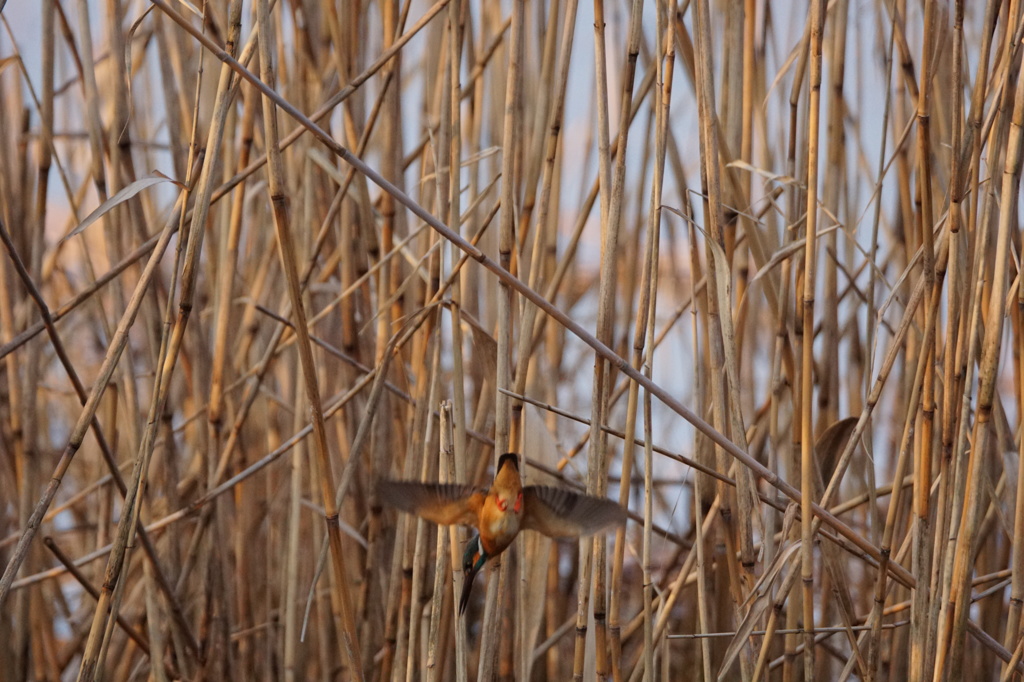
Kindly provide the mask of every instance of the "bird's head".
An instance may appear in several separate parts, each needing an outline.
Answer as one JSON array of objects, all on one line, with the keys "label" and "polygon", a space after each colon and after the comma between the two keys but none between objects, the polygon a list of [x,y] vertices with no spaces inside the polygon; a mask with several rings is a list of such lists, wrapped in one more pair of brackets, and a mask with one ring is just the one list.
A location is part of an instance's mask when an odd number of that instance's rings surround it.
[{"label": "bird's head", "polygon": [[463,561],[464,584],[459,606],[459,613],[461,614],[465,611],[468,601],[473,581],[475,576],[487,561],[488,556],[484,550],[480,541],[479,534],[469,541],[464,554]]},{"label": "bird's head", "polygon": [[492,488],[492,493],[496,499],[495,504],[500,511],[505,512],[512,506],[512,510],[517,514],[522,511],[522,488],[518,462],[518,456],[514,453],[506,453],[500,457]]}]

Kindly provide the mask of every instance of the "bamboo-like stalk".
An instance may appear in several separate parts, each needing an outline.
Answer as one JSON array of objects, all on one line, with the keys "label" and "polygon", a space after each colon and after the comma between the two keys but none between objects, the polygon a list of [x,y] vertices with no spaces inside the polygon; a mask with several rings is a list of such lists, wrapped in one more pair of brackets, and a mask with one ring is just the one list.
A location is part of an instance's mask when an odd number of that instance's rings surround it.
[{"label": "bamboo-like stalk", "polygon": [[[712,628],[710,621],[709,607],[707,594],[709,578],[705,565],[708,541],[704,538],[704,519],[702,507],[704,503],[701,499],[701,487],[706,484],[698,483],[695,493],[695,520],[698,529],[697,534],[696,557],[698,588],[697,604],[699,623],[699,631],[703,633],[710,632]],[[711,642],[707,639],[701,639],[701,665],[704,679],[712,679],[712,663]]]},{"label": "bamboo-like stalk", "polygon": [[[34,228],[26,235],[25,246],[28,252],[27,273],[29,277],[40,277],[45,228],[49,207],[47,199],[50,171],[53,164],[52,143],[54,121],[55,39],[55,3],[48,1],[42,5],[42,85],[39,106],[41,132],[36,170],[36,188],[33,215]],[[24,380],[22,403],[21,463],[23,489],[26,494],[41,482],[44,469],[39,466],[41,445],[39,431],[42,420],[41,407],[34,388],[40,381],[42,360],[40,347],[32,346],[24,353],[24,368],[15,375],[14,380]],[[19,605],[20,616],[32,623],[28,631],[41,631],[43,627],[34,604],[39,602],[40,592],[37,588],[25,596]],[[27,510],[27,499],[21,506],[19,521],[24,522]],[[24,633],[26,644],[30,633]],[[34,553],[38,557],[40,553],[38,547]],[[30,555],[29,562],[35,563]]]},{"label": "bamboo-like stalk", "polygon": [[[1014,521],[1014,536],[1011,558],[1011,571],[1013,576],[1011,584],[1011,602],[1008,611],[1004,645],[1009,650],[1013,650],[1016,661],[1020,660],[1024,638],[1020,637],[1021,596],[1024,592],[1024,583],[1021,575],[1024,562],[1024,550],[1021,546],[1020,535],[1024,527],[1024,512],[1021,505],[1018,501]],[[1016,331],[1018,364],[1017,373],[1018,399],[1020,404],[1024,404],[1024,278],[1018,277],[1017,282],[1018,286]],[[1004,679],[1010,676],[1016,665],[1015,661],[1003,668]],[[1018,438],[1018,457],[1024,457],[1024,438]],[[1024,474],[1018,469],[1018,490],[1023,490],[1021,479]]]},{"label": "bamboo-like stalk", "polygon": [[804,680],[813,680],[815,675],[814,662],[814,615],[815,611],[813,537],[810,501],[813,495],[814,455],[812,412],[812,401],[814,382],[814,356],[813,351],[817,257],[818,155],[823,29],[825,18],[825,2],[815,2],[811,5],[810,28],[807,145],[807,193],[805,223],[806,242],[801,297],[801,317],[803,325],[800,377],[801,485],[802,502],[801,513],[801,578],[803,589],[802,613],[805,649],[803,655]]},{"label": "bamboo-like stalk", "polygon": [[[423,659],[429,667],[434,662],[429,653],[426,657],[420,656],[420,648],[423,638],[420,632],[422,617],[421,610],[425,604],[423,585],[426,581],[427,543],[427,530],[425,521],[421,519],[415,522],[415,539],[406,545],[406,558],[411,560],[410,603],[409,622],[407,631],[408,643],[404,646],[408,656],[407,661],[399,667],[399,671],[405,670],[405,680],[411,680],[422,673],[419,664]],[[423,357],[425,366],[416,374],[428,378],[423,384],[423,394],[417,402],[418,411],[422,414],[422,442],[413,441],[415,448],[418,443],[422,451],[419,461],[419,475],[422,480],[436,479],[431,453],[434,443],[434,421],[426,416],[428,406],[437,405],[440,357],[440,345],[434,333],[436,324],[428,324],[425,340],[427,345]],[[442,575],[447,571],[443,563],[434,571]],[[403,562],[403,570],[407,574],[410,570]]]},{"label": "bamboo-like stalk", "polygon": [[[303,461],[307,455],[301,442],[291,453],[291,461],[287,529],[288,562],[285,574],[286,582],[284,605],[284,647],[282,662],[286,680],[292,682],[297,679],[299,638],[297,618],[298,614],[297,602],[299,585],[298,566],[299,562],[301,521],[300,515],[304,480],[303,476],[304,468]],[[300,427],[298,416],[303,413],[300,393],[296,391],[295,396],[296,401],[293,425],[296,429]]]},{"label": "bamboo-like stalk", "polygon": [[[796,66],[788,100],[787,170],[791,177],[803,177],[806,167],[806,157],[798,151],[800,95],[803,87],[810,50],[810,23],[813,17],[809,16],[805,26],[797,55]],[[793,310],[788,309],[789,303],[784,299],[777,314],[776,375],[774,381],[781,382],[781,373],[785,358],[787,336],[791,334],[798,340],[797,335],[802,333],[802,327],[798,326],[801,309],[796,303],[799,281],[793,282]],[[791,427],[788,454],[781,468],[782,474],[790,480],[798,480],[800,476],[800,457],[801,429]],[[806,185],[798,184],[790,189],[787,216],[788,225],[796,225],[803,215],[805,203],[804,196]],[[795,678],[795,652],[798,638],[795,633],[784,637],[784,651],[783,680],[789,682]],[[795,414],[800,402],[800,386],[797,377],[794,357],[787,372],[790,384],[790,414]],[[785,628],[792,630],[799,623],[801,594],[794,594],[791,606],[786,612]],[[800,271],[788,260],[783,264],[782,277],[782,293],[788,295],[794,272],[799,276]],[[773,396],[776,421],[784,396]],[[776,423],[773,428],[777,432],[781,429]],[[791,238],[788,234],[785,242],[790,242]],[[795,529],[791,532],[795,539]],[[793,322],[788,321],[791,314]]]},{"label": "bamboo-like stalk", "polygon": [[[601,236],[601,271],[598,307],[602,318],[598,323],[598,333],[606,344],[610,329],[609,308],[611,301],[611,286],[609,266],[617,260],[614,251],[615,240],[608,240],[609,229],[616,236],[617,225],[610,222],[610,209],[613,189],[609,113],[608,57],[606,44],[605,5],[603,0],[593,0],[594,25],[594,58],[597,151]],[[588,539],[580,544],[577,581],[577,612],[572,673],[574,680],[582,680],[586,663],[586,642],[588,634],[592,579],[594,543]],[[594,493],[598,479],[605,473],[596,469],[597,456],[603,457],[603,441],[596,426],[604,422],[607,400],[605,383],[607,371],[606,364],[597,358],[594,368],[594,377],[591,392],[591,448],[588,453],[588,471],[587,490]],[[609,254],[609,241],[613,249]]]},{"label": "bamboo-like stalk", "polygon": [[931,360],[934,356],[934,328],[941,282],[936,280],[935,252],[934,248],[930,125],[933,35],[935,31],[935,5],[930,1],[925,7],[924,38],[921,49],[921,67],[917,114],[917,163],[918,167],[916,192],[921,206],[916,213],[916,226],[922,242],[922,280],[926,289],[933,289],[934,303],[925,307],[925,343],[922,350],[924,371],[920,408],[913,402],[918,433],[915,443],[914,527],[913,570],[917,581],[911,620],[911,658],[909,664],[910,679],[916,681],[927,679],[930,672],[927,652],[932,556],[930,498],[935,397],[935,371]]},{"label": "bamboo-like stalk", "polygon": [[[654,343],[655,320],[659,257],[660,223],[668,127],[674,72],[675,53],[667,6],[660,5],[655,9],[658,13],[657,34],[660,40],[657,51],[659,63],[661,89],[658,95],[655,171],[652,187],[651,206],[647,237],[648,256],[645,262],[644,277],[647,281],[647,296],[649,300],[649,312],[645,312],[647,344],[640,341],[640,316],[638,316],[635,346],[640,346],[641,355],[645,345]],[[647,679],[653,679],[654,663],[654,637],[653,588],[651,572],[651,558],[653,519],[653,463],[651,402],[649,394],[645,393],[644,411],[644,518],[642,559],[644,586],[643,603],[644,625],[644,661]],[[624,540],[622,533],[616,535],[616,566],[621,570],[622,553],[619,549],[620,538]],[[617,622],[618,590],[613,595],[613,625]],[[648,358],[646,375],[653,376],[653,362]],[[626,481],[629,477],[624,455],[622,479]],[[620,496],[620,504],[628,504],[628,487],[625,494]],[[667,651],[663,648],[663,659],[668,660]],[[614,581],[617,590],[621,589],[620,582]]]},{"label": "bamboo-like stalk", "polygon": [[[395,80],[384,94],[382,105],[383,131],[381,170],[389,177],[399,182],[399,160],[401,153],[401,100],[395,91],[401,82],[402,66],[398,52],[394,61],[387,62],[387,72]],[[387,643],[381,668],[382,678],[401,678],[399,670],[396,674],[395,665],[404,665],[401,647],[405,644],[400,632],[394,630],[403,627],[407,619],[395,624],[396,615],[406,615],[408,606],[406,577],[403,573],[401,592],[396,594],[394,590],[388,595],[390,608],[385,611],[384,639]],[[391,309],[388,303],[393,290],[392,261],[383,262],[375,276],[377,289],[381,293],[374,304],[377,343],[374,350],[376,364],[381,364],[384,357],[383,340],[391,335]],[[382,221],[379,237],[379,250],[384,253],[390,252],[394,245],[395,208],[391,197],[382,195],[380,209]],[[392,46],[398,31],[398,2],[388,1],[381,4],[381,20],[382,42],[385,49]],[[383,440],[384,415],[376,423],[375,440]],[[401,568],[397,555],[392,562],[392,578]],[[406,472],[411,472],[412,458],[406,458]],[[380,551],[375,541],[373,551]],[[371,557],[370,565],[375,565],[376,561]],[[377,522],[370,525],[376,531]]]},{"label": "bamboo-like stalk", "polygon": [[[23,396],[16,355],[11,354],[6,357],[4,363],[9,383],[7,398],[10,414],[7,425],[10,456],[13,466],[13,476],[8,489],[18,489],[18,527],[22,526],[29,519],[30,509],[29,483],[24,448],[24,430],[22,416]],[[5,285],[13,280],[8,273],[8,258],[0,264],[0,276],[5,284],[0,290],[0,324],[5,338],[11,336],[14,329],[14,287]],[[22,670],[24,665],[21,652],[25,651],[29,632],[13,633],[12,639],[19,651],[3,658],[11,670]],[[27,594],[16,596],[10,610],[22,622],[27,622],[29,599]],[[0,594],[0,605],[4,601]]]}]

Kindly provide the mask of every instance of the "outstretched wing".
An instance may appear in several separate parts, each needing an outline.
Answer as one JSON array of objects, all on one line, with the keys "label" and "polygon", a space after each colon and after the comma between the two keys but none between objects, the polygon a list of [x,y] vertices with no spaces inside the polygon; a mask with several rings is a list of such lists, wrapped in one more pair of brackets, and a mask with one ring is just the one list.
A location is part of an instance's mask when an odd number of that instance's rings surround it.
[{"label": "outstretched wing", "polygon": [[609,525],[623,523],[627,517],[626,511],[619,505],[609,500],[594,497],[559,488],[543,486],[528,486],[523,489],[525,508],[521,528],[537,531],[551,537],[573,537],[593,533]]},{"label": "outstretched wing", "polygon": [[411,513],[415,513],[434,523],[442,525],[457,524],[471,526],[477,526],[478,513],[485,496],[484,492],[471,485],[448,484],[382,480],[377,487],[378,495],[383,503]]}]

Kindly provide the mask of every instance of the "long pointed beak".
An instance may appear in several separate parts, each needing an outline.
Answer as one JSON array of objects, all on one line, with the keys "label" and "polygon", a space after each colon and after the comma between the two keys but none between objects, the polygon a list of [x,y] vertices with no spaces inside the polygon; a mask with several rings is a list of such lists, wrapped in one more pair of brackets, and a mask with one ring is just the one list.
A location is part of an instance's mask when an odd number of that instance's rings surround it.
[{"label": "long pointed beak", "polygon": [[475,577],[479,570],[479,567],[475,566],[464,574],[464,583],[459,604],[459,612],[460,616],[465,612],[469,599],[472,587]]}]

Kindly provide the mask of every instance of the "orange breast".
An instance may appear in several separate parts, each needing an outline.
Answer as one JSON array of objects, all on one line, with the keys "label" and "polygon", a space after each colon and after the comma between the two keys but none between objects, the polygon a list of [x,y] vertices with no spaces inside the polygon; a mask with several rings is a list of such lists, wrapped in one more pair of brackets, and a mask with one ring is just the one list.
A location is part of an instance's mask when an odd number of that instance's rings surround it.
[{"label": "orange breast", "polygon": [[499,510],[493,497],[488,497],[481,510],[479,527],[481,543],[485,552],[492,557],[501,553],[509,546],[519,532],[521,515],[513,510],[503,511]]}]

